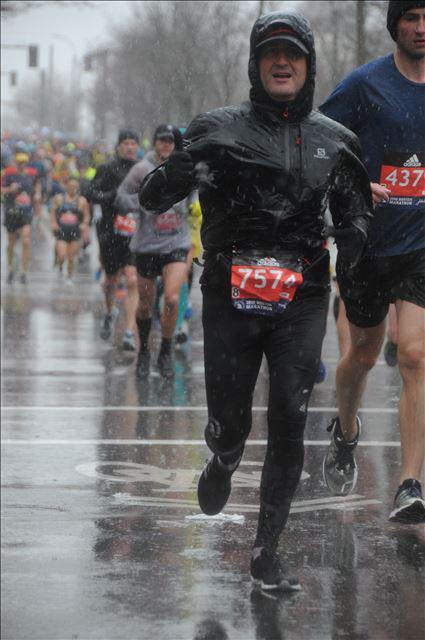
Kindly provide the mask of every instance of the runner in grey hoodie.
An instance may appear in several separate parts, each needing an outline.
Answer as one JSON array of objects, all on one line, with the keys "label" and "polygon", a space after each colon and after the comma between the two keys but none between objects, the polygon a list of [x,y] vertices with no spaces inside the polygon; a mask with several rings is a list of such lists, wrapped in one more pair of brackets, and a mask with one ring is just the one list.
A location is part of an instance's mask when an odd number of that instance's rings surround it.
[{"label": "runner in grey hoodie", "polygon": [[156,294],[156,278],[162,275],[164,290],[164,307],[161,319],[162,340],[158,361],[158,368],[161,375],[167,378],[173,377],[173,366],[171,345],[177,319],[180,288],[187,280],[189,270],[188,255],[191,248],[191,239],[187,220],[189,202],[187,198],[175,204],[167,211],[159,215],[153,215],[141,208],[138,201],[138,191],[146,175],[167,159],[174,149],[182,149],[182,136],[176,127],[164,124],[157,127],[154,136],[154,150],[147,153],[143,160],[136,164],[119,187],[115,203],[122,215],[132,214],[136,218],[137,226],[130,245],[138,275],[139,295],[139,304],[136,319],[140,340],[140,348],[137,364],[137,375],[142,378],[148,377],[150,365],[149,337]]}]

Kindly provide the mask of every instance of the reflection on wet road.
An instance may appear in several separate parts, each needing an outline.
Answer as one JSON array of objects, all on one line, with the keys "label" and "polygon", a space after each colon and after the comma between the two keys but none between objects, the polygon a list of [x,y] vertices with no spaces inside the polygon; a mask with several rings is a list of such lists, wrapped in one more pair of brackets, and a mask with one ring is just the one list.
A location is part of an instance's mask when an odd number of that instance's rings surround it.
[{"label": "reflection on wet road", "polygon": [[269,598],[251,588],[248,571],[251,543],[255,535],[260,476],[266,438],[267,372],[263,366],[254,400],[253,429],[243,462],[235,476],[230,501],[221,517],[202,517],[196,499],[197,480],[208,452],[202,437],[206,419],[199,289],[195,288],[192,340],[176,354],[174,381],[164,383],[154,370],[147,383],[136,381],[133,357],[120,352],[120,318],[115,345],[102,342],[97,336],[102,310],[101,290],[92,275],[96,267],[95,247],[90,265],[80,266],[74,288],[64,288],[56,273],[50,272],[50,241],[38,235],[29,285],[2,285],[2,566],[3,580],[2,637],[6,639],[112,638],[157,640],[318,640],[323,639],[422,640],[425,626],[424,599],[425,533],[423,527],[392,525],[387,520],[396,486],[399,455],[397,405],[400,381],[397,369],[388,369],[382,361],[372,372],[363,405],[364,438],[358,450],[359,480],[355,493],[345,499],[329,496],[321,476],[321,464],[328,437],[325,426],[335,411],[334,374],[338,354],[333,320],[330,316],[323,355],[328,367],[328,379],[314,389],[309,414],[304,472],[280,547],[289,567],[299,575],[303,591],[292,596]]}]

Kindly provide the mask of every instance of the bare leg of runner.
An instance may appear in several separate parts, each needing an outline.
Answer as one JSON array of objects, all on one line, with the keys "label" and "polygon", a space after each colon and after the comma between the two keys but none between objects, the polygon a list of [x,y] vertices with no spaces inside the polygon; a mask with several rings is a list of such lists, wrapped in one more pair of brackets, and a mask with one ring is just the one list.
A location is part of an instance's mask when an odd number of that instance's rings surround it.
[{"label": "bare leg of runner", "polygon": [[164,292],[164,309],[161,320],[162,337],[171,340],[173,336],[177,319],[180,290],[182,285],[187,281],[188,273],[188,267],[187,263],[178,262],[174,262],[165,266],[163,270]]},{"label": "bare leg of runner", "polygon": [[125,325],[127,330],[134,333],[136,328],[136,314],[139,303],[138,280],[136,267],[130,266],[126,266],[124,269],[124,274],[126,278],[126,283],[127,295],[124,301]]},{"label": "bare leg of runner", "polygon": [[400,485],[406,478],[412,478],[420,480],[425,456],[425,309],[406,301],[397,300],[396,306],[398,319],[398,360],[400,373],[403,381],[400,400],[400,422],[401,456]]},{"label": "bare leg of runner", "polygon": [[380,353],[385,334],[385,320],[377,326],[369,328],[358,328],[349,322],[350,334],[351,338],[348,350],[339,363],[336,373],[336,389],[341,429],[345,440],[350,441],[356,437],[358,430],[356,422],[356,417],[366,383],[368,373],[375,363]]},{"label": "bare leg of runner", "polygon": [[20,231],[21,235],[22,249],[22,270],[23,274],[27,274],[29,266],[30,255],[31,233],[31,225],[24,225]]}]

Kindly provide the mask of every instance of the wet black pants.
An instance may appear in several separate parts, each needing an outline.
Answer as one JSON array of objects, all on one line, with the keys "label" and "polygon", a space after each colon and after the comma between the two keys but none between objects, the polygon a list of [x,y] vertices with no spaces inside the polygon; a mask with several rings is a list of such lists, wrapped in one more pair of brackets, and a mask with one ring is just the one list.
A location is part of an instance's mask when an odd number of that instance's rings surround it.
[{"label": "wet black pants", "polygon": [[307,407],[319,364],[326,323],[328,294],[291,302],[285,312],[276,318],[243,314],[232,307],[230,302],[214,290],[203,286],[203,315],[206,388],[209,420],[205,433],[207,444],[225,462],[234,462],[241,455],[252,424],[251,412],[254,389],[264,353],[268,363],[270,383],[268,405],[268,441],[260,488],[260,512],[255,546],[276,547],[289,513],[290,504],[301,475],[304,456],[303,436],[307,415]]}]

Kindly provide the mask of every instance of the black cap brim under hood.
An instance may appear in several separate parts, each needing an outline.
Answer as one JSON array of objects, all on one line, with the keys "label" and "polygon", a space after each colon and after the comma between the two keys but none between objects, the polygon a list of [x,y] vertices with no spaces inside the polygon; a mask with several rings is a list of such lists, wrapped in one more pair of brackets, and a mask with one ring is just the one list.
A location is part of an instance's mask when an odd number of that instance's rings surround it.
[{"label": "black cap brim under hood", "polygon": [[[269,111],[280,114],[289,121],[299,121],[308,115],[312,110],[315,86],[316,58],[313,34],[308,21],[300,15],[281,12],[274,12],[262,16],[257,19],[252,28],[250,39],[250,51],[248,73],[251,84],[250,99],[255,109]],[[295,31],[301,41],[309,52],[307,63],[307,78],[303,88],[294,101],[280,102],[275,101],[267,94],[262,85],[259,74],[258,67],[259,51],[255,49],[270,27],[283,26],[288,26]]]}]

